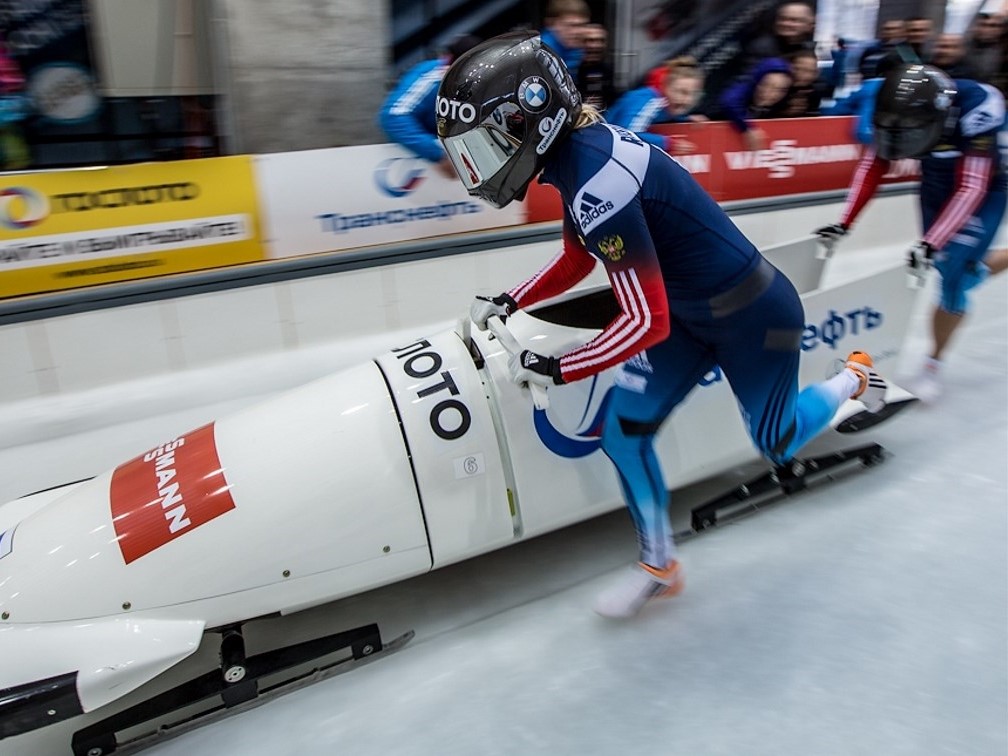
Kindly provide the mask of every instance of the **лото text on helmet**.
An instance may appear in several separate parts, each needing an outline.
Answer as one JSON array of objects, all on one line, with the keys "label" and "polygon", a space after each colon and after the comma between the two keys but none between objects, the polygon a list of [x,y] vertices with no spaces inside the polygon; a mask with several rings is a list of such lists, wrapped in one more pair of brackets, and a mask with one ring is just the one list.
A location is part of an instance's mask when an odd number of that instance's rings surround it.
[{"label": "\u043b\u043e\u0442\u043e text on helmet", "polygon": [[465,103],[455,100],[438,96],[436,102],[437,114],[442,117],[460,121],[464,123],[471,123],[475,121],[476,117],[476,111],[474,106],[470,103]]}]

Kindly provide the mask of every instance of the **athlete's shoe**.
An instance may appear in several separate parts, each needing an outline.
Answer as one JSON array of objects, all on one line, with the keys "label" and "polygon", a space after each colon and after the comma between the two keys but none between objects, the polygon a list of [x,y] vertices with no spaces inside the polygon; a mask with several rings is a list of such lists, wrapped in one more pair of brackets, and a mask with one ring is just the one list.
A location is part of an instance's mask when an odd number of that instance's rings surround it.
[{"label": "athlete's shoe", "polygon": [[940,376],[941,362],[932,358],[927,358],[917,375],[908,382],[906,388],[923,402],[929,404],[936,402],[942,394],[943,388]]},{"label": "athlete's shoe", "polygon": [[868,411],[874,413],[880,411],[885,405],[886,382],[874,369],[871,357],[866,353],[859,351],[852,351],[847,359],[846,367],[856,373],[859,379],[859,387],[851,397],[853,399],[858,399],[864,403]]},{"label": "athlete's shoe", "polygon": [[684,580],[679,562],[672,559],[664,569],[655,568],[638,562],[630,573],[598,596],[593,608],[600,615],[611,618],[626,618],[636,615],[644,605],[653,599],[674,597],[684,590]]}]

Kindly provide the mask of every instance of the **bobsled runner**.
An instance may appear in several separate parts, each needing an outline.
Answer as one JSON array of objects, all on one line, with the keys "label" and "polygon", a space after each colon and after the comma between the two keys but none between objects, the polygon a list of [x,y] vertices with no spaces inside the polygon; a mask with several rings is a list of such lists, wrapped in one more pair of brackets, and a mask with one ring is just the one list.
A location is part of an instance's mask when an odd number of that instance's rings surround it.
[{"label": "bobsled runner", "polygon": [[[323,666],[358,663],[407,642],[409,633],[386,643],[373,625],[247,657],[241,627],[256,618],[287,614],[402,580],[623,507],[616,474],[599,449],[599,412],[616,371],[552,390],[538,408],[509,378],[502,337],[459,327],[419,338],[379,356],[171,439],[91,479],[16,499],[0,508],[0,740],[90,712],[109,714],[78,729],[71,744],[76,755],[100,756],[121,747],[117,734],[203,701],[212,712],[249,704],[268,691],[258,681],[315,659]],[[856,347],[871,352],[883,373],[900,355],[915,296],[900,264],[839,286],[820,288],[823,266],[811,239],[767,251],[767,256],[797,284],[807,313],[800,382],[820,381],[834,361]],[[759,460],[744,428],[733,397],[717,369],[708,375],[658,434],[657,449],[667,479],[680,487]],[[607,286],[572,293],[508,320],[507,329],[518,342],[545,354],[558,354],[592,336],[612,318],[616,304]],[[118,712],[115,703],[192,655],[203,642],[219,645],[220,667]],[[716,523],[718,506],[697,513],[696,529]],[[876,461],[882,449],[871,444],[851,458]]]}]

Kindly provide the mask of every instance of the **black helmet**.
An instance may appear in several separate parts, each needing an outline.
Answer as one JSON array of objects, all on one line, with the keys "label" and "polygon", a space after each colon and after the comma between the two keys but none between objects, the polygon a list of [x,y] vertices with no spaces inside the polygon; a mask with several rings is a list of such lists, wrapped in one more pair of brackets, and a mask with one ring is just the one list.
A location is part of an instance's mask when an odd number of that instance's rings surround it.
[{"label": "black helmet", "polygon": [[499,208],[524,195],[529,183],[542,168],[550,151],[572,127],[581,111],[581,97],[561,58],[533,32],[524,31],[501,35],[484,42],[461,56],[451,65],[440,86],[436,102],[438,134],[453,165],[470,195],[477,196]]},{"label": "black helmet", "polygon": [[903,64],[889,71],[877,95],[873,120],[877,153],[883,159],[898,159],[922,155],[932,149],[940,140],[952,102],[957,92],[954,82],[941,70],[931,65]]}]

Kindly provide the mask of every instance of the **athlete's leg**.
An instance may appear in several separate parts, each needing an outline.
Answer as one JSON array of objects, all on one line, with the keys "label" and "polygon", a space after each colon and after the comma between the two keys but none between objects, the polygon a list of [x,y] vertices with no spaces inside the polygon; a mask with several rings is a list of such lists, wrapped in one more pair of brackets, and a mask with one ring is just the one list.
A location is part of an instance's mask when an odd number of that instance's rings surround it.
[{"label": "athlete's leg", "polygon": [[861,377],[848,367],[831,378],[798,391],[798,371],[804,315],[799,297],[786,277],[778,273],[772,285],[762,296],[746,309],[727,318],[720,329],[724,335],[719,341],[716,357],[738,400],[751,436],[758,449],[776,463],[786,462],[806,443],[824,429],[841,405],[861,388]]},{"label": "athlete's leg", "polygon": [[601,440],[603,450],[617,468],[627,506],[637,532],[641,563],[663,569],[675,556],[672,528],[668,512],[668,491],[653,445],[654,437],[661,423],[714,365],[708,350],[690,337],[678,324],[674,323],[669,339],[630,360],[622,366],[608,400]]},{"label": "athlete's leg", "polygon": [[991,250],[984,259],[984,263],[988,268],[990,272],[990,276],[996,275],[1008,269],[1008,247]]},{"label": "athlete's leg", "polygon": [[[954,335],[962,323],[968,308],[967,292],[982,283],[992,272],[986,261],[991,244],[1004,217],[1006,205],[1006,193],[1000,190],[990,192],[975,214],[944,248],[935,254],[935,266],[942,276],[940,298],[932,315],[932,331],[933,345],[931,356],[932,360],[941,360]],[[990,258],[1000,272],[1008,263],[996,254]]]}]

